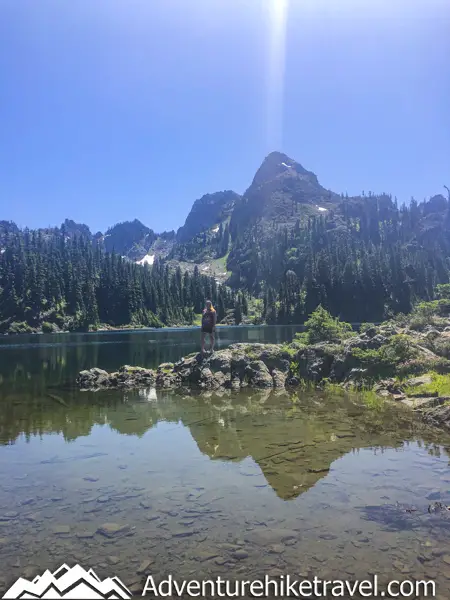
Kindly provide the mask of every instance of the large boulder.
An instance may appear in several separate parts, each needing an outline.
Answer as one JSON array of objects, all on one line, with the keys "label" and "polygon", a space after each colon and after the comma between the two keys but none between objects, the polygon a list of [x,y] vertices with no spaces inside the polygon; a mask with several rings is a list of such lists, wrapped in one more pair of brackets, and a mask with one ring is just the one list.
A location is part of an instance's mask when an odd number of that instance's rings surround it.
[{"label": "large boulder", "polygon": [[338,352],[338,348],[334,345],[325,343],[321,343],[306,348],[298,353],[296,357],[298,364],[299,374],[301,378],[316,382],[329,377],[332,366]]},{"label": "large boulder", "polygon": [[450,429],[450,401],[447,399],[439,399],[445,401],[440,405],[425,409],[423,408],[419,409],[422,418],[427,424],[439,427],[446,428]]},{"label": "large boulder", "polygon": [[372,336],[366,333],[359,336],[352,338],[347,342],[346,347],[347,352],[351,349],[355,348],[359,348],[365,350],[376,350],[388,342],[387,337],[380,334],[376,334]]},{"label": "large boulder", "polygon": [[96,367],[89,370],[84,370],[80,372],[77,378],[77,383],[81,389],[94,389],[104,387],[109,387],[110,383],[110,376],[108,372]]},{"label": "large boulder", "polygon": [[281,389],[285,388],[286,382],[287,377],[285,373],[277,369],[273,369],[272,373],[273,385],[275,388],[279,388]]},{"label": "large boulder", "polygon": [[224,374],[229,374],[231,371],[231,367],[232,355],[230,351],[226,350],[213,354],[209,362],[211,370],[214,372],[221,372]]},{"label": "large boulder", "polygon": [[181,378],[177,374],[168,372],[158,371],[156,375],[155,384],[156,387],[165,389],[176,388],[181,386]]},{"label": "large boulder", "polygon": [[404,397],[402,386],[399,382],[392,378],[382,380],[376,383],[373,389],[376,394],[383,397],[395,397],[397,398]]},{"label": "large boulder", "polygon": [[405,383],[406,386],[411,387],[417,387],[423,385],[430,384],[432,383],[432,379],[431,375],[426,374],[408,379]]},{"label": "large boulder", "polygon": [[365,381],[367,377],[368,373],[367,374],[367,369],[363,368],[352,368],[347,375],[345,379],[345,386],[347,389],[361,386]]},{"label": "large boulder", "polygon": [[261,359],[266,365],[270,371],[276,370],[286,374],[289,371],[290,365],[290,356],[287,352],[282,350],[279,346],[272,345],[263,349],[260,356]]},{"label": "large boulder", "polygon": [[246,368],[245,374],[247,378],[248,384],[253,387],[266,388],[273,387],[273,379],[265,363],[261,360],[257,360],[251,362]]}]

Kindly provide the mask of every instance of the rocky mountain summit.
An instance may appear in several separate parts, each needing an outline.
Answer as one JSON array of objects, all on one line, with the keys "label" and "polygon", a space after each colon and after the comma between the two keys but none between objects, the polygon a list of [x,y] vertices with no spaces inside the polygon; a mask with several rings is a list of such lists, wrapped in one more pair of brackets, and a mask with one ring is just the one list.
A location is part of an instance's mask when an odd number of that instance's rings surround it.
[{"label": "rocky mountain summit", "polygon": [[339,195],[323,188],[319,183],[317,176],[312,172],[307,170],[300,164],[281,152],[272,152],[265,159],[255,175],[251,184],[242,197],[237,202],[231,218],[230,229],[234,236],[257,223],[272,224],[274,220],[277,224],[294,225],[298,218],[325,213],[336,206],[340,199]]}]

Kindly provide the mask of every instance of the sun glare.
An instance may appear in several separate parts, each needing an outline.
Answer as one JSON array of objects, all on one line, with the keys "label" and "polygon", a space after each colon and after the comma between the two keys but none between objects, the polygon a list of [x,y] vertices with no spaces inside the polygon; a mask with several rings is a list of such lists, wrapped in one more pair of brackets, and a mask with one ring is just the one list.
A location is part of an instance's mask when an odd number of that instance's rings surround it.
[{"label": "sun glare", "polygon": [[273,148],[280,148],[282,144],[283,116],[283,107],[286,49],[286,39],[287,19],[289,4],[289,0],[270,0],[270,11],[269,15],[270,23],[270,34],[269,59],[267,85],[267,138],[268,147]]}]

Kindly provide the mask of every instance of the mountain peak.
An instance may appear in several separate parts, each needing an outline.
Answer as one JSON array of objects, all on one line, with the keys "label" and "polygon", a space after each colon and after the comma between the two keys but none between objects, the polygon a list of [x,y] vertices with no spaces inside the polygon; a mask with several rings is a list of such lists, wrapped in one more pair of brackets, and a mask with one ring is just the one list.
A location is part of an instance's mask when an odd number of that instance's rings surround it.
[{"label": "mountain peak", "polygon": [[271,228],[274,222],[280,225],[293,225],[300,219],[313,215],[318,215],[334,207],[339,197],[321,186],[316,175],[282,152],[276,151],[266,156],[254,177],[252,183],[236,206],[230,221],[230,231],[233,236],[244,231],[256,223],[264,223],[266,228]]},{"label": "mountain peak", "polygon": [[282,152],[275,151],[267,155],[255,175],[252,185],[261,185],[269,181],[271,181],[279,177],[293,177],[300,176],[303,178],[307,178],[311,183],[318,184],[317,178],[315,174],[306,170],[303,166]]}]

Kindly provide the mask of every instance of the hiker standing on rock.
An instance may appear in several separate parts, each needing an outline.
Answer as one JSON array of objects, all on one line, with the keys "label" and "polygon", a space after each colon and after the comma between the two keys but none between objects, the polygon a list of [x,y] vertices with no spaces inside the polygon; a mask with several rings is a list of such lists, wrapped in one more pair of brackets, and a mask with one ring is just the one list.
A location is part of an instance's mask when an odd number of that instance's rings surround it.
[{"label": "hiker standing on rock", "polygon": [[216,326],[217,314],[210,300],[207,300],[205,309],[203,311],[202,315],[201,338],[201,352],[203,357],[205,350],[204,348],[205,344],[205,336],[209,333],[211,344],[211,352],[215,351],[214,350],[215,338],[215,330]]}]

